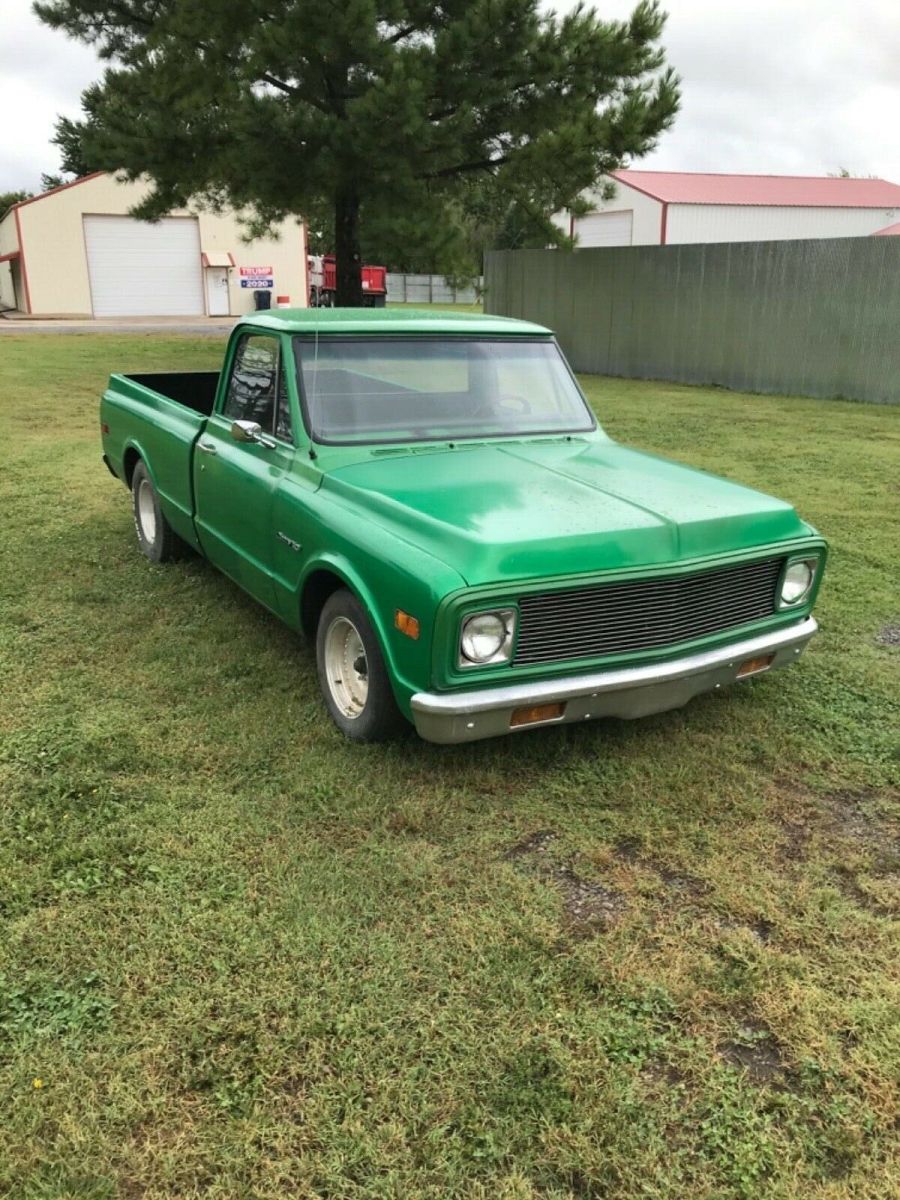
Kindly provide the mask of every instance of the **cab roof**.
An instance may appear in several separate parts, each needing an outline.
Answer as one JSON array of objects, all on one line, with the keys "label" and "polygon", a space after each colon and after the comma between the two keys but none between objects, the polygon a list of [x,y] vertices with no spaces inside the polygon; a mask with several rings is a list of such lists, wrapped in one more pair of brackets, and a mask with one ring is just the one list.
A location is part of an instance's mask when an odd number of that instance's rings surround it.
[{"label": "cab roof", "polygon": [[243,317],[239,323],[285,333],[347,334],[352,333],[394,334],[539,335],[548,336],[551,331],[539,325],[507,317],[427,309],[403,308],[294,308],[272,310]]}]

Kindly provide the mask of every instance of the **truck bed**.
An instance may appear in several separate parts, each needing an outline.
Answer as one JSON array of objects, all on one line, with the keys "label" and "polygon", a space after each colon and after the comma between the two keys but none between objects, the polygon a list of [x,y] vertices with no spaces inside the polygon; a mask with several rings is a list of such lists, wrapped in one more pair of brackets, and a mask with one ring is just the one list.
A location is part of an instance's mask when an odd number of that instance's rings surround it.
[{"label": "truck bed", "polygon": [[149,389],[199,413],[204,416],[209,416],[212,412],[215,400],[219,377],[219,372],[155,372],[153,373],[123,375],[122,377]]},{"label": "truck bed", "polygon": [[219,376],[219,372],[159,372],[128,375],[113,374],[101,402],[101,420],[107,428],[103,435],[104,454],[112,471],[127,483],[135,460],[138,455],[151,465],[154,482],[163,512],[175,532],[190,545],[198,545],[193,520],[192,462],[194,446],[213,410]]}]

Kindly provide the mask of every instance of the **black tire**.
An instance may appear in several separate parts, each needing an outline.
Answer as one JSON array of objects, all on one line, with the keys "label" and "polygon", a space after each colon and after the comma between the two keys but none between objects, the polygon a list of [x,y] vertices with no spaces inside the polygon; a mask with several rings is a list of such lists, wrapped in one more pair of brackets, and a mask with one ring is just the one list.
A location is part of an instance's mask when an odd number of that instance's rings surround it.
[{"label": "black tire", "polygon": [[171,528],[161,510],[157,494],[144,463],[139,460],[135,466],[131,481],[133,514],[138,543],[142,553],[153,563],[164,563],[179,557],[185,545]]},{"label": "black tire", "polygon": [[[332,594],[325,603],[319,619],[316,638],[316,656],[319,681],[324,700],[333,721],[345,736],[357,742],[378,742],[392,740],[409,727],[397,705],[377,638],[364,607],[349,590],[341,589]],[[351,664],[345,656],[344,663],[352,669],[356,681],[347,685],[342,678],[331,679],[325,663],[335,664],[335,645],[340,643],[342,634],[345,630],[352,646],[352,634],[345,629],[348,625],[358,637],[363,649],[365,661],[361,672],[356,666],[363,656],[357,656]],[[353,692],[360,680],[364,680],[365,700],[352,711],[353,705],[341,702],[343,696]]]}]

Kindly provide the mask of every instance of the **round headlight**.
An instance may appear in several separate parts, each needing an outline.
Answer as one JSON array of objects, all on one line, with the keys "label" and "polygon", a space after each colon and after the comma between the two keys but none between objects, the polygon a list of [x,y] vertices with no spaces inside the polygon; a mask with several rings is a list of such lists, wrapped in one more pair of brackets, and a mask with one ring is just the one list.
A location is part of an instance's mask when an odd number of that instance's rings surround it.
[{"label": "round headlight", "polygon": [[483,663],[492,659],[501,651],[508,635],[507,624],[499,613],[483,613],[471,617],[464,623],[461,636],[461,651],[466,659],[474,663]]},{"label": "round headlight", "polygon": [[813,565],[806,561],[792,562],[787,568],[782,581],[781,598],[783,604],[790,605],[796,604],[806,596],[812,585],[814,574]]}]

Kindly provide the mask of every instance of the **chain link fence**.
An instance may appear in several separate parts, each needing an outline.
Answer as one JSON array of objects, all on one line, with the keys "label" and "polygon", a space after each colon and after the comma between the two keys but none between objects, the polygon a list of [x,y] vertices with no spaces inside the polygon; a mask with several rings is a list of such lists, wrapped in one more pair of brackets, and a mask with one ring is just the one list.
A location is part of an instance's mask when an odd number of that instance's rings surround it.
[{"label": "chain link fence", "polygon": [[415,304],[430,303],[455,304],[473,304],[479,301],[484,283],[483,276],[474,285],[458,288],[450,285],[443,276],[431,275],[394,273],[388,272],[387,277],[387,301]]}]

